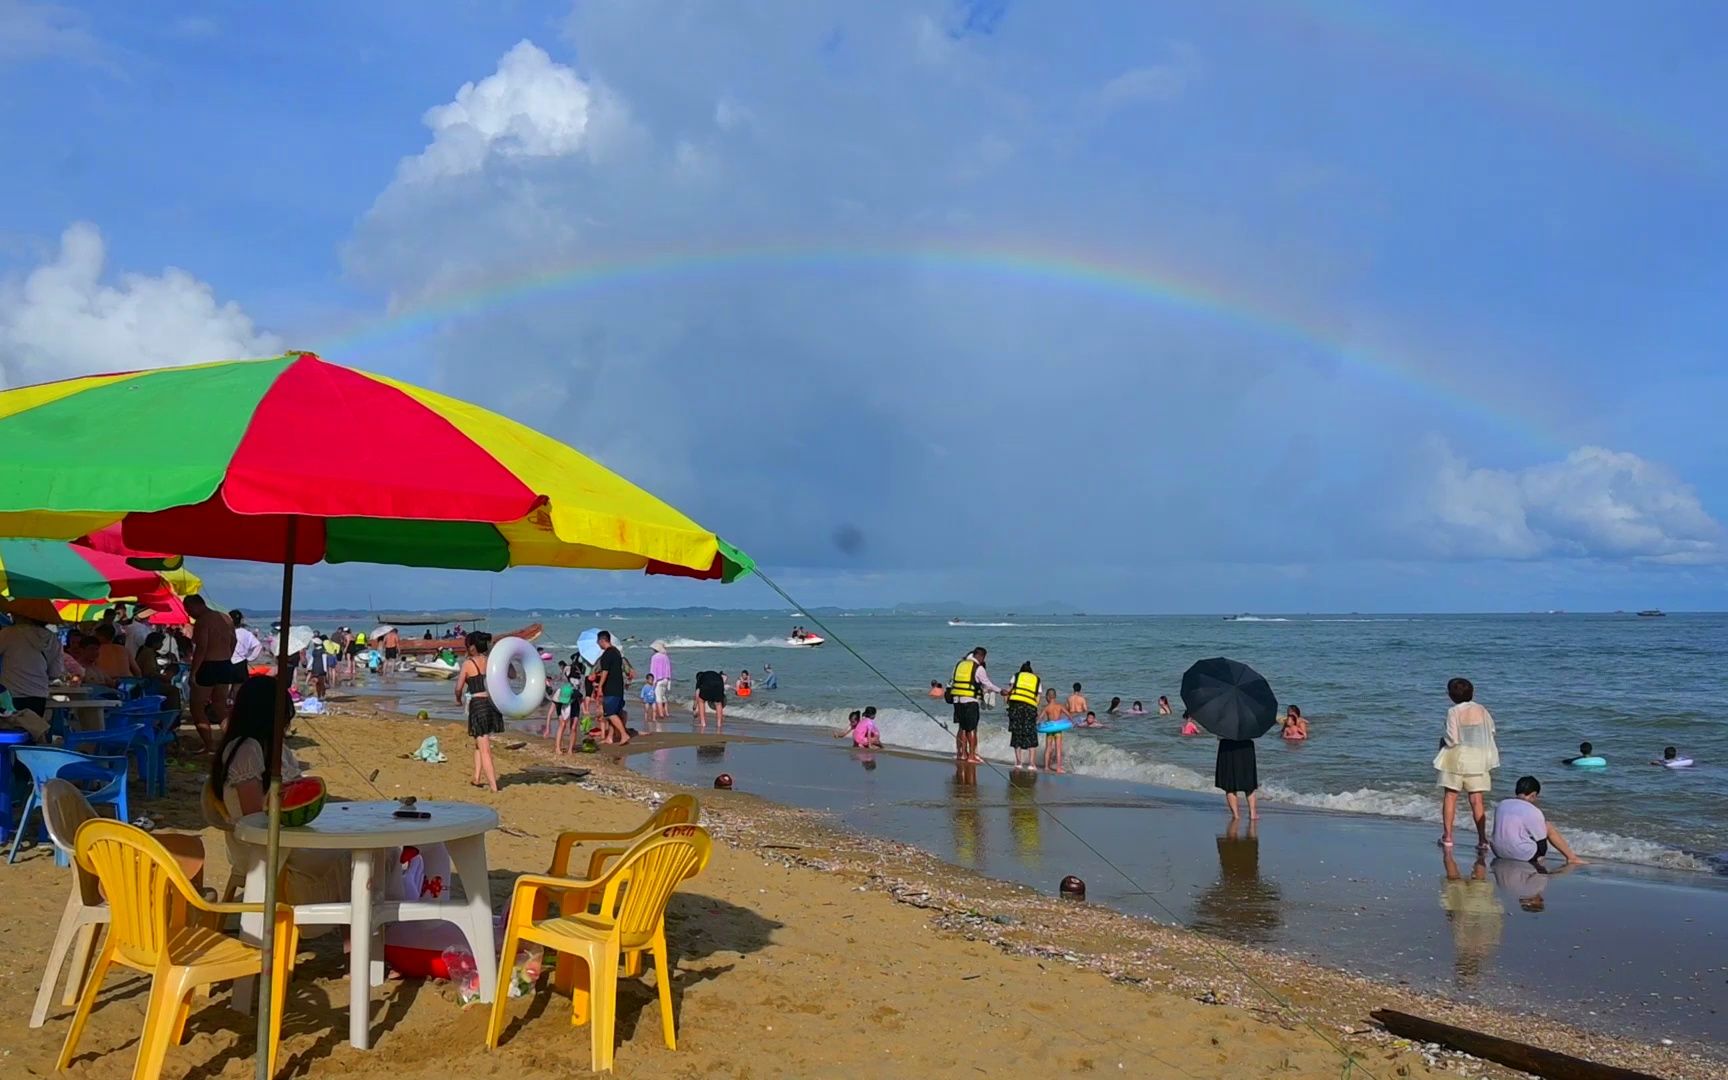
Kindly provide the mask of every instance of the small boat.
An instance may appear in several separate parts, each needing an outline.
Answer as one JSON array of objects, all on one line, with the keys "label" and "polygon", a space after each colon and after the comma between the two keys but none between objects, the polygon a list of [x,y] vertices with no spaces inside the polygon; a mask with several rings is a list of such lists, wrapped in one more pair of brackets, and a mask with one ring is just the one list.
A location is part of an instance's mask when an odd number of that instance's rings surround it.
[{"label": "small boat", "polygon": [[807,634],[802,637],[787,637],[786,645],[800,647],[810,647],[819,646],[825,643],[825,638],[815,634]]},{"label": "small boat", "polygon": [[1665,617],[1666,612],[1656,609],[1639,610],[1636,614],[1640,617],[1650,618],[1657,617]]},{"label": "small boat", "polygon": [[[430,655],[449,649],[459,655],[466,651],[465,638],[457,637],[425,639],[413,639],[403,635],[400,640],[398,651],[401,656]],[[518,637],[531,642],[535,641],[543,634],[543,624],[533,623],[525,627],[508,632],[493,635],[494,642],[509,637]]]},{"label": "small boat", "polygon": [[441,659],[422,662],[414,662],[411,666],[415,674],[425,678],[453,679],[459,670],[459,666],[445,663]]}]

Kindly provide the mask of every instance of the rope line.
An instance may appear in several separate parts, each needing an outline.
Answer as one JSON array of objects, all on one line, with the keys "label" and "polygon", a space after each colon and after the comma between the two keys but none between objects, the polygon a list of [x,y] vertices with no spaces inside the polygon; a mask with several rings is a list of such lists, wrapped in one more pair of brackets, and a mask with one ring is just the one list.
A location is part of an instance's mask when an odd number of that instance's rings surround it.
[{"label": "rope line", "polygon": [[[1314,1034],[1345,1059],[1345,1075],[1357,1069],[1372,1080],[1379,1080],[1362,1061],[1322,1030],[1287,999],[1262,981],[1201,932],[1193,931],[1201,944],[1274,1003],[1289,1012]],[[885,674],[818,618],[807,613],[805,607],[765,574],[758,565],[754,572],[766,585],[823,632],[827,639],[835,641],[902,698],[916,711],[952,736],[952,728]],[[1039,805],[1037,810],[1152,903],[1178,927],[1191,930],[1176,913],[1142,885],[1129,873],[1063,821],[1052,809]],[[986,760],[982,763],[1005,781],[1010,778],[997,763]]]}]

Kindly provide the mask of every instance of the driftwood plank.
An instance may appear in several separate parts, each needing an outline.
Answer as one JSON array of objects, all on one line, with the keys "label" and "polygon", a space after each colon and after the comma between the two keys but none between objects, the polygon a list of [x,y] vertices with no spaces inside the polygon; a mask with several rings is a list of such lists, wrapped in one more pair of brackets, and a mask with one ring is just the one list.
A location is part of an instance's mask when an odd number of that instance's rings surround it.
[{"label": "driftwood plank", "polygon": [[1550,1080],[1664,1080],[1651,1074],[1603,1064],[1392,1010],[1381,1009],[1371,1012],[1371,1017],[1394,1035],[1442,1045]]}]

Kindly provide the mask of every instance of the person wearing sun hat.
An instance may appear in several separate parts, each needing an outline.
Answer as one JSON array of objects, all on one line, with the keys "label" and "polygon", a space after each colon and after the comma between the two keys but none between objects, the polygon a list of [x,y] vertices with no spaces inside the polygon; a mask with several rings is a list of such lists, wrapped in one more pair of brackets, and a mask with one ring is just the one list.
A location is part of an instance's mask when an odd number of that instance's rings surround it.
[{"label": "person wearing sun hat", "polygon": [[662,720],[668,719],[672,673],[672,665],[665,640],[657,639],[651,643],[652,655],[649,674],[655,689],[655,702],[652,708],[654,718]]}]

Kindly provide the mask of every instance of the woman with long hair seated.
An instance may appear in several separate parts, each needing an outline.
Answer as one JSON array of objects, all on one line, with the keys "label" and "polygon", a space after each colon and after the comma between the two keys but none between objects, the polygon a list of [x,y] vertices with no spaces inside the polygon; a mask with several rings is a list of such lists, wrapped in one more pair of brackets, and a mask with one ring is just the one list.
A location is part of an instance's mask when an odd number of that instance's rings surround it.
[{"label": "woman with long hair seated", "polygon": [[[272,775],[287,783],[301,778],[305,771],[291,749],[284,742],[277,768],[270,768],[267,759],[278,714],[285,725],[295,710],[272,676],[251,676],[240,686],[223,735],[212,760],[209,782],[213,793],[222,804],[231,822],[266,809],[265,794]],[[294,849],[287,852],[280,901],[291,904],[339,902],[347,899],[351,872],[351,856],[347,852]],[[265,855],[262,848],[236,839],[231,832],[226,835],[230,865],[243,871]]]}]

